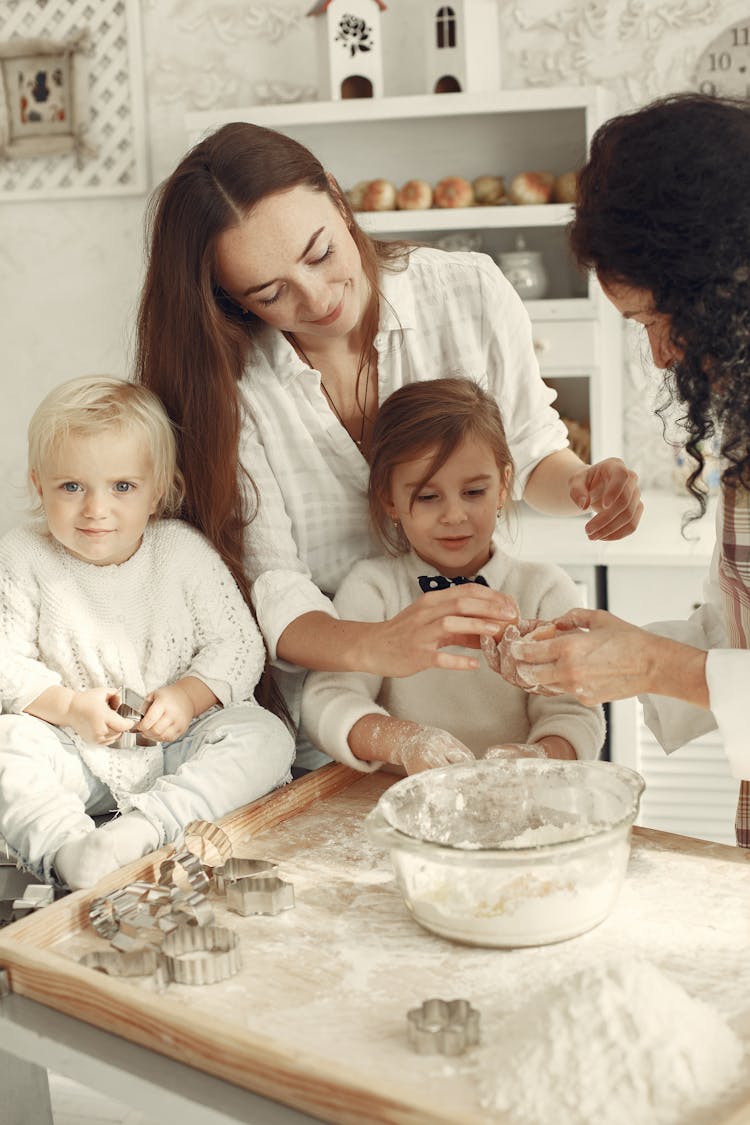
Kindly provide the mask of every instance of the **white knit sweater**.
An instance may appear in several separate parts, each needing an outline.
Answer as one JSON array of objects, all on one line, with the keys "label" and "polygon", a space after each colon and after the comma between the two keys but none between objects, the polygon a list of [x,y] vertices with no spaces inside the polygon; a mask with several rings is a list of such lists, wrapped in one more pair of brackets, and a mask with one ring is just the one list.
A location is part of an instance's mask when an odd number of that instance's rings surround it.
[{"label": "white knit sweater", "polygon": [[[602,747],[605,729],[602,708],[586,708],[571,695],[547,696],[527,693],[503,680],[482,661],[479,670],[461,671],[433,668],[405,677],[386,679],[367,673],[310,672],[306,680],[302,704],[302,723],[312,742],[335,759],[364,772],[382,764],[356,759],[348,745],[348,734],[359,718],[372,713],[388,715],[446,729],[480,757],[492,745],[507,742],[532,742],[551,734],[568,739],[580,759],[595,759]],[[374,622],[392,618],[422,594],[418,578],[435,578],[436,570],[411,551],[406,555],[368,559],[356,564],[339,588],[333,603],[342,618]],[[517,561],[505,554],[496,541],[491,559],[478,572],[490,587],[514,597],[522,618],[550,620],[579,603],[576,588],[569,576],[555,565]]]},{"label": "white knit sweater", "polygon": [[[125,685],[142,695],[187,675],[201,679],[224,705],[250,699],[266,659],[261,635],[229,571],[205,538],[191,526],[176,520],[151,521],[135,554],[123,564],[99,566],[75,558],[50,535],[43,522],[13,529],[0,542],[0,703],[4,712],[19,713],[50,686],[61,684],[76,691],[105,686],[117,691]],[[145,790],[164,772],[161,746],[119,751],[89,744],[74,736],[88,767],[118,795]]]}]

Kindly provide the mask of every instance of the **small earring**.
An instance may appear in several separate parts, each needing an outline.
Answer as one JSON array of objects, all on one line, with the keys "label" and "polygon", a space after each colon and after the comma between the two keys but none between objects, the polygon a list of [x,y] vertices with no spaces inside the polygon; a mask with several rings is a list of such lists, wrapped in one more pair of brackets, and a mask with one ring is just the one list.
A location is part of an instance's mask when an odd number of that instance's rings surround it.
[{"label": "small earring", "polygon": [[498,519],[501,517],[503,510],[502,506],[501,506],[497,508],[496,513],[496,518]]}]

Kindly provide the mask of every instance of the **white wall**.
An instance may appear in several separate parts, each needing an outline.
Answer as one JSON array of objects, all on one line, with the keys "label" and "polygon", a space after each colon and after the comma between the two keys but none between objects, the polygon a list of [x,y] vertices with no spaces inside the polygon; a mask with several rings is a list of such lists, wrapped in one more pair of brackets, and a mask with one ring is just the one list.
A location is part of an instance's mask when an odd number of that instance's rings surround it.
[{"label": "white wall", "polygon": [[[142,269],[144,197],[131,197],[0,203],[0,313],[2,328],[0,379],[4,393],[0,421],[0,469],[5,485],[0,515],[0,533],[17,521],[23,509],[25,427],[38,399],[58,381],[88,372],[128,373],[134,313]],[[316,85],[313,25],[305,16],[313,0],[258,3],[247,0],[142,0],[143,48],[147,90],[147,122],[152,186],[169,172],[185,149],[184,111],[313,96]],[[499,0],[501,38],[499,52],[503,87],[602,83],[614,90],[621,109],[642,103],[659,94],[690,87],[695,57],[720,30],[747,15],[747,0],[609,0],[596,6],[585,0]],[[631,460],[649,485],[663,480],[670,463],[648,405],[655,378],[636,352],[627,367],[626,438]],[[386,92],[394,94],[418,93],[421,0],[391,0],[384,18]],[[643,441],[644,432],[657,434],[657,441]]]}]

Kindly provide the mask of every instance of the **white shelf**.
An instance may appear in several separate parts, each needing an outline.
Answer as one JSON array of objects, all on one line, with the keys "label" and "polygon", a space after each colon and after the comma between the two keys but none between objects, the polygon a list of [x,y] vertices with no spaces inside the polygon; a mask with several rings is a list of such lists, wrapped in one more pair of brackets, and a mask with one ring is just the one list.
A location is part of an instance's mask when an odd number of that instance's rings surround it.
[{"label": "white shelf", "polygon": [[444,231],[488,229],[509,229],[562,226],[571,221],[573,213],[572,207],[567,204],[540,205],[458,208],[433,208],[422,210],[366,212],[357,212],[357,218],[363,229],[373,234],[400,234],[439,230]]},{"label": "white shelf", "polygon": [[607,95],[600,88],[579,86],[532,89],[504,90],[493,94],[476,94],[454,93],[435,95],[422,95],[254,106],[191,112],[186,114],[185,121],[191,144],[207,132],[233,121],[247,121],[279,129],[296,124],[338,124],[356,122],[401,121],[417,118],[495,114],[530,113],[549,110],[582,109],[603,114]]}]

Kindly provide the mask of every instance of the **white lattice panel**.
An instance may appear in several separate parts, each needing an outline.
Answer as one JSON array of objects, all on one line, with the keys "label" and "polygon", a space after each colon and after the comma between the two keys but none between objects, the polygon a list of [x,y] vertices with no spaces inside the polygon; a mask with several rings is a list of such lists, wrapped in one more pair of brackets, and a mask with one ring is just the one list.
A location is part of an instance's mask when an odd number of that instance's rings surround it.
[{"label": "white lattice panel", "polygon": [[73,33],[88,27],[93,47],[88,59],[89,91],[87,140],[97,152],[77,167],[74,153],[51,156],[38,156],[0,160],[0,199],[25,199],[142,193],[147,190],[143,88],[138,0],[2,0],[0,7],[0,39],[48,37],[61,40]]}]

